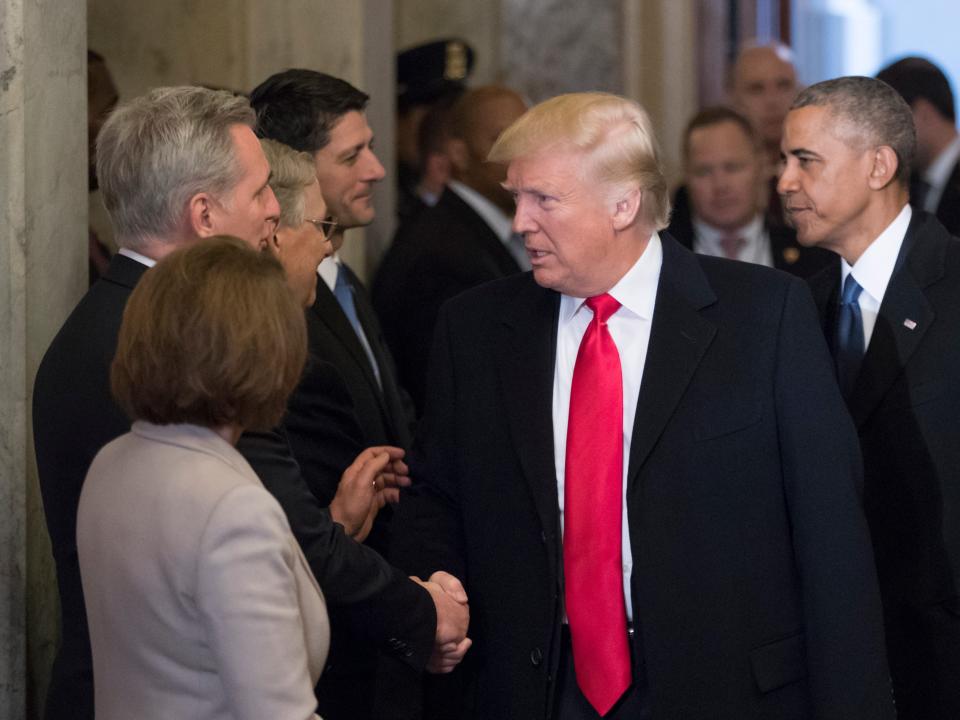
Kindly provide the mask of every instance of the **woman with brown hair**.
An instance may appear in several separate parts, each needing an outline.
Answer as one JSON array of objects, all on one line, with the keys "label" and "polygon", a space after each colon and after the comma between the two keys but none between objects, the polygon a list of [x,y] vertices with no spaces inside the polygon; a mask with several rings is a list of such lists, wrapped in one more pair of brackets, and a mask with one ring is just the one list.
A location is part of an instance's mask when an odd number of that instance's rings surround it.
[{"label": "woman with brown hair", "polygon": [[134,420],[131,431],[101,449],[89,470],[80,500],[77,538],[93,653],[97,719],[119,718],[302,719],[316,717],[313,689],[328,652],[329,628],[324,600],[280,507],[233,445],[243,430],[271,428],[278,423],[307,356],[302,307],[286,283],[282,266],[268,255],[255,252],[236,239],[216,238],[173,253],[144,275],[126,307],[111,375],[114,397]]}]

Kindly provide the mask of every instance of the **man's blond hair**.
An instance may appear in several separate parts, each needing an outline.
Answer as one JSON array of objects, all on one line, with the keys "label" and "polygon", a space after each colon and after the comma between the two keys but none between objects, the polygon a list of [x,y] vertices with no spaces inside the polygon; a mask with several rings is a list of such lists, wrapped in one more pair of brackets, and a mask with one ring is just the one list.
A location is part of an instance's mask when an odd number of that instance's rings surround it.
[{"label": "man's blond hair", "polygon": [[659,153],[649,117],[638,103],[612,94],[592,92],[560,95],[531,108],[505,131],[491,149],[488,158],[491,162],[507,163],[516,158],[537,153],[553,146],[571,148],[585,154],[585,168],[592,171],[592,180],[618,188],[626,186],[639,186],[643,194],[643,212],[646,219],[658,230],[666,227],[669,221],[670,205],[667,183],[659,159]]}]

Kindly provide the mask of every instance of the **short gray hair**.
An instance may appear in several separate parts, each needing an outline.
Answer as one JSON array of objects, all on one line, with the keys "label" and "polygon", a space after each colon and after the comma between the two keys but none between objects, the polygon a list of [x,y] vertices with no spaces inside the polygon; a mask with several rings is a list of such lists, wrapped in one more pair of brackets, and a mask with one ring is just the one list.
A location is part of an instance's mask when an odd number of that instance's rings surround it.
[{"label": "short gray hair", "polygon": [[280,225],[295,229],[300,227],[304,220],[304,190],[317,179],[313,156],[306,152],[298,151],[278,141],[261,138],[260,143],[270,166],[270,175],[269,184],[276,197],[280,207]]},{"label": "short gray hair", "polygon": [[824,81],[813,85],[800,92],[791,106],[791,110],[811,106],[826,107],[837,122],[837,131],[844,141],[851,145],[858,144],[865,148],[871,146],[890,146],[898,158],[897,178],[905,187],[909,181],[910,168],[913,162],[916,149],[916,133],[911,109],[899,94],[885,82],[874,78],[858,76],[849,76]]},{"label": "short gray hair", "polygon": [[206,192],[216,197],[227,193],[239,180],[240,170],[230,130],[238,125],[254,128],[255,115],[246,98],[229,92],[196,87],[161,87],[119,106],[106,121],[97,138],[96,160],[99,183],[119,244],[135,249],[144,238],[163,238],[176,233],[183,223],[188,201],[197,193]]}]

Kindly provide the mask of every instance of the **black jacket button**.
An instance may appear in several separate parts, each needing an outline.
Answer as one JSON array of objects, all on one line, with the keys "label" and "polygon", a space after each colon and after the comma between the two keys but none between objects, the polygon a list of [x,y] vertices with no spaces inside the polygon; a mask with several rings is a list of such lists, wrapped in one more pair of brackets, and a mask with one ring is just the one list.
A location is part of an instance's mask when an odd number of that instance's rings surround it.
[{"label": "black jacket button", "polygon": [[530,660],[533,666],[538,667],[542,664],[543,659],[543,655],[540,648],[534,648],[530,654]]}]

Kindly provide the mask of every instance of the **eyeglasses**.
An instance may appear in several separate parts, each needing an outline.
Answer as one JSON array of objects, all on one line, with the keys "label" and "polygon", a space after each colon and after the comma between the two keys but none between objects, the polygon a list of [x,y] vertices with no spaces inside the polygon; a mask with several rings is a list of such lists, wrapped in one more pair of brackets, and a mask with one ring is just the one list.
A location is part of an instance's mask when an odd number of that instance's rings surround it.
[{"label": "eyeglasses", "polygon": [[304,221],[313,224],[317,229],[319,231],[324,234],[325,238],[329,238],[335,231],[338,226],[338,222],[331,217],[322,220],[305,218]]}]

